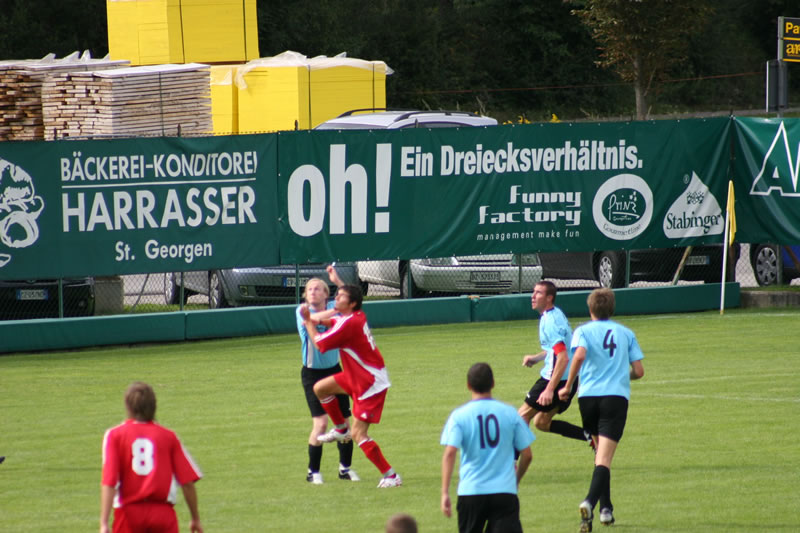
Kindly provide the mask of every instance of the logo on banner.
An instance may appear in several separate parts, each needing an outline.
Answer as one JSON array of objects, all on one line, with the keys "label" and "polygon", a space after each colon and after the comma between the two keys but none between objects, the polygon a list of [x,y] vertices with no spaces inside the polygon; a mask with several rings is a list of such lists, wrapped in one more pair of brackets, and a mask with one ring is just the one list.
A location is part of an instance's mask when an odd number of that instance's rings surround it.
[{"label": "logo on banner", "polygon": [[751,195],[767,196],[774,190],[779,191],[782,196],[797,197],[800,193],[797,188],[798,184],[798,175],[800,171],[800,144],[797,145],[798,153],[793,157],[784,123],[782,121],[764,157],[760,171],[754,180],[750,191]]},{"label": "logo on banner", "polygon": [[641,177],[631,174],[620,174],[609,179],[600,187],[595,195],[592,206],[594,220],[597,227],[605,236],[617,240],[629,240],[638,236],[647,228],[651,220],[653,212],[653,197],[651,189]]},{"label": "logo on banner", "polygon": [[721,234],[724,230],[724,217],[718,202],[708,188],[693,171],[691,178],[686,175],[687,187],[669,208],[663,222],[663,229],[666,236],[672,239],[679,239],[687,237],[697,237]]},{"label": "logo on banner", "polygon": [[[32,177],[22,168],[0,158],[0,242],[10,248],[24,248],[32,245],[37,241],[39,234],[37,220],[44,207],[44,202],[41,197],[36,195]],[[11,260],[12,256],[6,253],[0,253],[0,268],[6,265]]]}]

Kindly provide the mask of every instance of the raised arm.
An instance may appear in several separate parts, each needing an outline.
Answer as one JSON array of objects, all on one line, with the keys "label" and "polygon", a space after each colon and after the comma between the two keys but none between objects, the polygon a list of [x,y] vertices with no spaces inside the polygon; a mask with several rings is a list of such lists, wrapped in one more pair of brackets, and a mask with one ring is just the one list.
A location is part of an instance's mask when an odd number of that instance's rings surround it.
[{"label": "raised arm", "polygon": [[343,287],[344,283],[340,278],[335,268],[334,263],[326,267],[327,272],[330,280],[338,287]]}]

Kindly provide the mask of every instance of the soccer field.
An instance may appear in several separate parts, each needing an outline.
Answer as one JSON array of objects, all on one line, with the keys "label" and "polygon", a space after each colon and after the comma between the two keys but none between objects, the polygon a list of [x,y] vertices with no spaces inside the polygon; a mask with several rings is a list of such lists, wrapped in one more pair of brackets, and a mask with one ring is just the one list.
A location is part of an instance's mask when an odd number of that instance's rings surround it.
[{"label": "soccer field", "polygon": [[[455,519],[447,519],[439,512],[441,429],[451,410],[470,399],[465,385],[467,368],[476,361],[488,361],[495,371],[495,396],[517,407],[541,370],[521,367],[522,355],[539,351],[535,313],[526,321],[375,329],[373,335],[384,356],[392,383],[381,423],[369,431],[405,482],[399,489],[376,489],[380,475],[357,448],[352,462],[363,481],[352,483],[337,480],[337,447],[327,444],[321,465],[326,484],[315,487],[305,481],[310,420],[299,379],[301,362],[298,336],[289,335],[47,353],[0,356],[0,454],[8,457],[0,467],[0,532],[86,532],[98,528],[101,440],[105,429],[124,419],[123,392],[132,380],[151,382],[158,397],[157,420],[176,431],[205,473],[197,488],[205,532],[382,532],[387,517],[402,510],[416,517],[423,533],[458,531]],[[645,355],[645,378],[633,383],[628,425],[612,466],[612,494],[617,522],[611,527],[623,531],[716,532],[797,531],[800,416],[800,310],[732,310],[721,316],[716,312],[617,318],[636,332]],[[525,532],[578,532],[578,505],[587,493],[594,457],[586,444],[537,431],[531,469],[520,486],[521,517]],[[188,513],[182,499],[176,507],[183,532],[187,530]],[[579,424],[577,401],[562,417]],[[595,530],[605,531],[596,519]]]}]

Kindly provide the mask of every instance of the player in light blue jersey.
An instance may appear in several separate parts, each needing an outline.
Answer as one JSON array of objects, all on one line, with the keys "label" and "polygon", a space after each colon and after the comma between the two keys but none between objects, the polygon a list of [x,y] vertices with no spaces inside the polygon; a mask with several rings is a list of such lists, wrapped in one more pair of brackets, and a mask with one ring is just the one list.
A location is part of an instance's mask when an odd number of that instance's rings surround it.
[{"label": "player in light blue jersey", "polygon": [[[307,481],[316,484],[323,484],[323,479],[320,470],[322,454],[322,443],[316,438],[327,430],[328,417],[313,390],[314,384],[324,378],[341,371],[338,348],[321,353],[310,340],[298,307],[296,311],[297,326],[302,345],[302,359],[301,380],[312,419],[312,428],[308,441],[308,453],[309,459]],[[320,278],[312,278],[305,285],[304,299],[312,312],[318,312],[333,308],[333,302],[328,302],[329,292],[328,284]],[[358,481],[359,477],[351,467],[353,448],[352,441],[338,443],[339,455],[339,478],[345,480]],[[346,417],[350,417],[350,404],[348,395],[337,395],[342,413]],[[333,267],[329,266],[328,271],[332,281],[339,287],[342,283]],[[326,328],[321,325],[317,327],[321,333]]]},{"label": "player in light blue jersey", "polygon": [[[457,507],[459,533],[495,532],[512,533],[522,532],[519,516],[518,484],[525,474],[532,460],[530,445],[536,438],[513,407],[492,398],[491,391],[494,386],[492,369],[487,363],[476,363],[468,370],[467,385],[473,400],[453,410],[443,429],[440,443],[445,446],[442,462],[441,511],[448,517],[452,516],[452,505],[449,492],[457,451],[461,450]],[[514,466],[515,451],[520,454],[516,470]]]},{"label": "player in light blue jersey", "polygon": [[540,313],[539,330],[539,340],[543,350],[537,354],[523,356],[523,366],[530,367],[543,360],[544,362],[539,379],[535,382],[518,411],[520,416],[529,424],[532,419],[537,430],[556,433],[566,437],[588,442],[594,448],[590,434],[580,427],[562,420],[553,420],[554,416],[567,410],[577,389],[573,388],[571,394],[565,399],[558,398],[558,390],[564,386],[570,363],[570,353],[568,349],[572,333],[567,317],[559,308],[554,305],[556,297],[556,287],[551,281],[542,281],[535,285],[531,298],[531,307]]},{"label": "player in light blue jersey", "polygon": [[605,525],[614,524],[613,507],[610,496],[610,468],[613,457],[625,427],[630,395],[630,381],[643,377],[644,369],[641,361],[644,357],[634,333],[629,329],[611,320],[615,306],[614,292],[609,289],[595,289],[590,295],[587,301],[592,321],[581,326],[575,330],[571,345],[574,354],[566,385],[557,393],[563,398],[568,396],[576,378],[580,376],[578,391],[579,404],[584,428],[590,431],[597,443],[595,466],[588,494],[579,507],[582,520],[580,532],[592,532],[593,508],[600,502],[600,522]]}]

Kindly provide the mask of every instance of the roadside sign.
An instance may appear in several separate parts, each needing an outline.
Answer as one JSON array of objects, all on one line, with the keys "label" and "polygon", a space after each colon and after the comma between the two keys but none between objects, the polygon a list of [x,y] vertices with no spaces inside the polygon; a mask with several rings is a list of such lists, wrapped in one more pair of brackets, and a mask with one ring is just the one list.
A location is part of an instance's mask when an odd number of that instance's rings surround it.
[{"label": "roadside sign", "polygon": [[779,17],[778,28],[778,59],[783,61],[794,62],[800,62],[800,18]]}]

